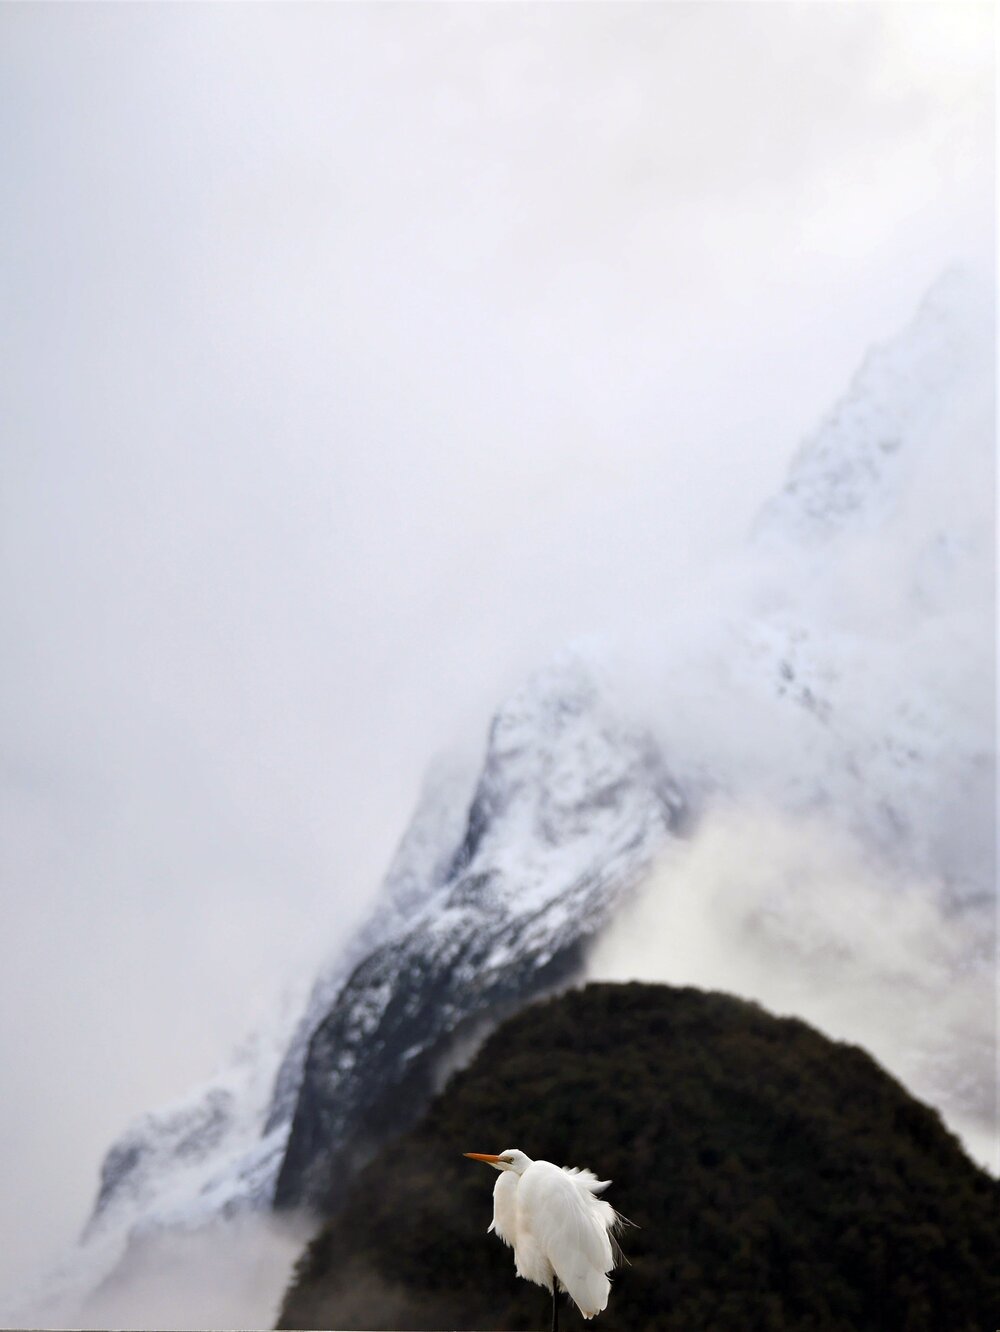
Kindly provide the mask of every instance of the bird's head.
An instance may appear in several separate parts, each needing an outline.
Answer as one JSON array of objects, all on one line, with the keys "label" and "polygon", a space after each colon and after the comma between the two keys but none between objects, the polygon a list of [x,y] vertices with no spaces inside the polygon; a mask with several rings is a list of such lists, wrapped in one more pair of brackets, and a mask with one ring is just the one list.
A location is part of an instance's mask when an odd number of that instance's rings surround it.
[{"label": "bird's head", "polygon": [[484,1162],[490,1165],[498,1171],[512,1171],[520,1176],[532,1162],[526,1154],[516,1149],[506,1149],[498,1155],[475,1153],[468,1152],[463,1154],[468,1158]]}]

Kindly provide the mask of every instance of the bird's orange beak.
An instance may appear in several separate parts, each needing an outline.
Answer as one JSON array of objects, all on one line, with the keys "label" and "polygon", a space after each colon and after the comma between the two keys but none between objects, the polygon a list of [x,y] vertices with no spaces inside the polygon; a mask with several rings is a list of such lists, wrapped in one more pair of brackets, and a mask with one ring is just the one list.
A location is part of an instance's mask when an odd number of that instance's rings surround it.
[{"label": "bird's orange beak", "polygon": [[496,1165],[499,1160],[499,1156],[495,1155],[467,1152],[462,1154],[468,1158]]}]

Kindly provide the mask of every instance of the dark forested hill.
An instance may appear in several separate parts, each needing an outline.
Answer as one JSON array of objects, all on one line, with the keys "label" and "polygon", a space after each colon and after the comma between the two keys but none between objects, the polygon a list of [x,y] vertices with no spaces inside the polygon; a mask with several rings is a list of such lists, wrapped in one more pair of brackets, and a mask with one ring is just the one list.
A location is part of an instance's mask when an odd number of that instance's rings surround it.
[{"label": "dark forested hill", "polygon": [[[460,1154],[517,1146],[532,1156],[591,1167],[614,1183],[605,1196],[638,1226],[622,1236],[630,1264],[617,1274],[603,1324],[609,1328],[690,1332],[993,1332],[1000,1314],[1000,1244],[997,1231],[998,1185],[968,1159],[935,1113],[913,1098],[862,1050],[828,1040],[801,1021],[773,1017],[759,1007],[721,994],[656,985],[591,985],[523,1011],[493,1033],[470,1067],[454,1076],[416,1129],[382,1152],[358,1176],[342,1211],[321,1231],[300,1261],[278,1325],[287,1328],[543,1328],[549,1315],[546,1292],[515,1278],[511,1253],[487,1232],[495,1173]],[[578,1312],[565,1309],[566,1327],[582,1325]]]}]

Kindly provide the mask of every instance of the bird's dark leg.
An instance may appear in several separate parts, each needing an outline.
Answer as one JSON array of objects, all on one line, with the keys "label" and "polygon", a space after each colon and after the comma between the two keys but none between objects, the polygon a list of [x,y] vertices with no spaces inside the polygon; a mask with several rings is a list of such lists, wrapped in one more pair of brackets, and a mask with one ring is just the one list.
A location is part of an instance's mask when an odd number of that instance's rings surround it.
[{"label": "bird's dark leg", "polygon": [[558,1288],[557,1281],[554,1276],[552,1286],[552,1321],[551,1332],[558,1332]]}]

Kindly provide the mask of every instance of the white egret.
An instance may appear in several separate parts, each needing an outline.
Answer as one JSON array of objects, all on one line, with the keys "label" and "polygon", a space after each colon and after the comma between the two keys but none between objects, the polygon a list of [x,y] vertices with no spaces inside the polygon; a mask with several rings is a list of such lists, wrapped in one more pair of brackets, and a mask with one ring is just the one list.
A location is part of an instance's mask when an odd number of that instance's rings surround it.
[{"label": "white egret", "polygon": [[587,1320],[606,1308],[610,1290],[608,1275],[620,1254],[612,1236],[625,1221],[610,1204],[596,1197],[611,1181],[599,1181],[590,1170],[557,1166],[545,1160],[534,1161],[518,1149],[507,1149],[499,1154],[463,1153],[467,1157],[487,1163],[500,1172],[494,1191],[494,1218],[487,1232],[494,1231],[503,1242],[513,1248],[517,1275],[552,1291],[552,1332],[558,1329],[558,1289],[566,1290]]}]

